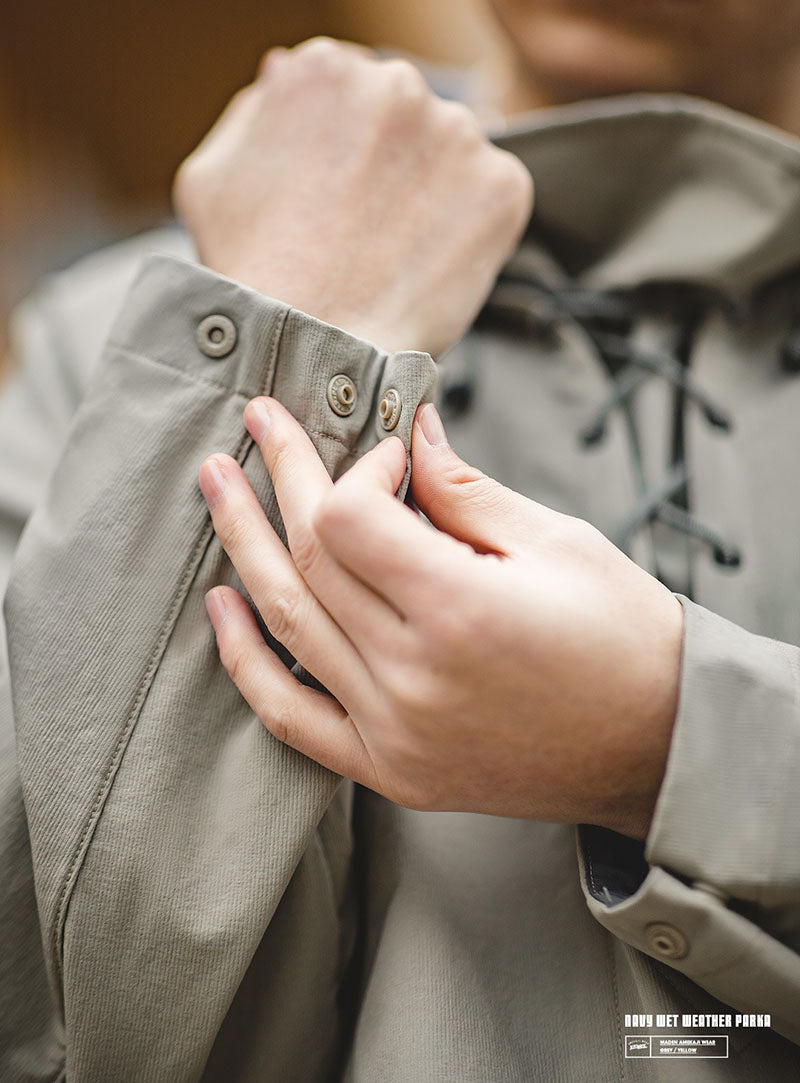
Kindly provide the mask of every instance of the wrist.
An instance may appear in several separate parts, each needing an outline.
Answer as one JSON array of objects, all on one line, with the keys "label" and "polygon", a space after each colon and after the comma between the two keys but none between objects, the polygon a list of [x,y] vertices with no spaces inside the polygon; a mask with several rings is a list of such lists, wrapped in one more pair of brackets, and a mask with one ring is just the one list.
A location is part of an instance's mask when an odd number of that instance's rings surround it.
[{"label": "wrist", "polygon": [[639,673],[630,698],[632,705],[630,724],[621,727],[609,753],[605,776],[617,783],[601,802],[597,815],[589,821],[635,839],[644,840],[648,834],[664,776],[678,707],[683,639],[683,609],[676,597],[664,591],[669,603],[665,608],[657,648],[651,652],[652,663]]},{"label": "wrist", "polygon": [[319,278],[305,280],[290,278],[262,266],[203,259],[207,266],[246,287],[288,305],[318,320],[330,324],[355,337],[369,342],[390,354],[402,350],[427,350],[421,342],[422,335],[399,319],[381,312],[377,304],[357,305],[344,298],[330,296],[330,287]]}]

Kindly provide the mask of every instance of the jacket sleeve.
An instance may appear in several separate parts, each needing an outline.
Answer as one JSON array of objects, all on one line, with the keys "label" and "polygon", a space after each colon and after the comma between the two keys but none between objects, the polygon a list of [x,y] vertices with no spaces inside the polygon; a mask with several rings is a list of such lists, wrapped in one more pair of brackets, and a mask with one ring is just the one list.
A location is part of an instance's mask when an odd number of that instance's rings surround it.
[{"label": "jacket sleeve", "polygon": [[[328,807],[342,800],[337,778],[270,738],[219,666],[203,607],[204,592],[218,582],[238,583],[215,538],[195,478],[205,455],[220,449],[238,458],[274,525],[281,526],[269,478],[241,420],[242,406],[254,394],[272,393],[299,418],[334,476],[384,435],[377,406],[388,387],[398,390],[402,407],[395,432],[408,446],[414,409],[433,390],[434,364],[426,354],[391,354],[197,266],[167,257],[147,259],[119,314],[94,377],[73,419],[57,463],[16,552],[5,601],[13,711],[46,969],[63,1020],[69,1081],[132,1078],[173,1083],[200,1078],[221,1034],[239,1059],[259,1070],[259,1057],[269,1049],[269,1078],[317,1078],[335,1052],[336,994],[343,962],[340,916],[348,840],[342,814],[336,830],[316,831]],[[340,417],[329,404],[328,384],[344,373],[357,390],[352,413]],[[302,1032],[286,1020],[303,1019]]]},{"label": "jacket sleeve", "polygon": [[[64,1059],[63,1031],[48,981],[34,887],[30,840],[17,763],[4,622],[0,612],[0,944],[0,1078],[9,1083],[37,1083],[56,1079]],[[11,362],[0,390],[0,594],[2,598],[22,530],[42,492],[60,451],[84,381],[83,368],[72,365],[73,355],[65,347],[64,328],[56,317],[59,306],[54,303],[55,279],[43,285],[15,312],[11,327]],[[83,353],[87,365],[91,345]]]},{"label": "jacket sleeve", "polygon": [[639,870],[633,846],[593,829],[582,829],[582,881],[589,907],[600,922],[619,939],[680,971],[738,1013],[769,1014],[774,1030],[800,1043],[800,667],[799,648],[750,633],[683,597],[685,628],[679,707],[665,775]]}]

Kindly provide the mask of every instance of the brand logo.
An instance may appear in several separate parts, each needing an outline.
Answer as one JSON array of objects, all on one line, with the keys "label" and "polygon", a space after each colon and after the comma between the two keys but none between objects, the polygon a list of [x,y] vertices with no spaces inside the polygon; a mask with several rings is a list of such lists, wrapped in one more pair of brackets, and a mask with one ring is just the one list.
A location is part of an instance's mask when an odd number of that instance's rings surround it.
[{"label": "brand logo", "polygon": [[674,1059],[696,1058],[705,1059],[710,1058],[721,1059],[728,1058],[728,1048],[729,1040],[727,1035],[625,1035],[625,1058]]}]

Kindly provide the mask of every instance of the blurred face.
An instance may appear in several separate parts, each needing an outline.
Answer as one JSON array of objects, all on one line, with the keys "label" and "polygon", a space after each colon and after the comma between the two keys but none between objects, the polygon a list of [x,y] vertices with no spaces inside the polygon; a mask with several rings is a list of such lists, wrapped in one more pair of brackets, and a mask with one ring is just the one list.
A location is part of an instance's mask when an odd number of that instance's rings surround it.
[{"label": "blurred face", "polygon": [[754,96],[770,94],[769,85],[790,71],[800,70],[800,0],[488,0],[511,45],[521,73],[548,89],[555,100],[631,91],[686,91],[755,112]]}]

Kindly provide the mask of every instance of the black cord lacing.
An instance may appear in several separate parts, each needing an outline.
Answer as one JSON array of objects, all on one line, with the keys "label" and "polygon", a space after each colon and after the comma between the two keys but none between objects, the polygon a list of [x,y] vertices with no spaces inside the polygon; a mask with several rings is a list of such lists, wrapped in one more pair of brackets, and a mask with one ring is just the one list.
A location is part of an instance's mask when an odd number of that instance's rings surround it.
[{"label": "black cord lacing", "polygon": [[624,404],[636,388],[650,375],[658,375],[680,389],[699,406],[710,424],[725,431],[731,430],[731,421],[727,414],[711,402],[707,395],[698,387],[682,365],[670,354],[664,351],[649,351],[645,353],[634,349],[626,338],[620,335],[595,332],[591,337],[605,360],[624,365],[613,376],[611,393],[598,410],[594,420],[581,432],[581,437],[586,444],[593,444],[603,436],[607,417],[617,407]]},{"label": "black cord lacing", "polygon": [[[697,384],[678,357],[664,350],[641,350],[632,343],[631,334],[637,313],[635,303],[630,297],[573,287],[550,289],[521,276],[505,274],[498,282],[481,316],[481,324],[494,323],[498,318],[530,333],[550,337],[565,320],[580,325],[609,369],[612,385],[608,396],[579,435],[582,445],[589,447],[604,439],[608,417],[618,408],[626,409],[630,421],[629,404],[636,389],[652,377],[664,379],[697,405],[710,425],[723,431],[731,431],[732,419]],[[648,523],[657,521],[698,540],[710,548],[717,563],[727,567],[737,567],[742,559],[740,550],[711,527],[703,523],[678,502],[687,491],[688,475],[682,456],[658,484],[647,484],[640,473],[640,493],[632,509],[613,537],[615,544],[625,551],[639,530]],[[631,436],[636,439],[631,421]]]}]

